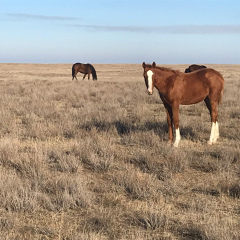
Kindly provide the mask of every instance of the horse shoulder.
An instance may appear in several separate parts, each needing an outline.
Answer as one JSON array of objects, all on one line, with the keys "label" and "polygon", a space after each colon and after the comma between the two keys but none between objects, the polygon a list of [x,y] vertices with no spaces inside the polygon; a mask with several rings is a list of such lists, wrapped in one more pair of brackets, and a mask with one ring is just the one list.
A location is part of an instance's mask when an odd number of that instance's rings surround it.
[{"label": "horse shoulder", "polygon": [[184,92],[183,91],[185,83],[182,75],[180,74],[176,74],[178,75],[173,75],[169,77],[165,80],[166,88],[166,92],[165,94],[166,96],[169,100],[171,102],[174,100],[172,99],[177,99],[181,97],[180,95]]}]

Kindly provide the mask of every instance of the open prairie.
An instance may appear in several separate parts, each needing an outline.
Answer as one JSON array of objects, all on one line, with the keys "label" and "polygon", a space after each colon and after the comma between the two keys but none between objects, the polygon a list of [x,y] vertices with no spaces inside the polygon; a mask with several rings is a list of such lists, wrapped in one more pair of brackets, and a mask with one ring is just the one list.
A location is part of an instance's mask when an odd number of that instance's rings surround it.
[{"label": "open prairie", "polygon": [[[98,81],[82,80],[83,75],[77,74],[78,80],[71,81],[71,64],[0,64],[0,224],[0,239],[63,239],[67,240],[84,239],[94,240],[103,239],[135,240],[166,239],[194,239],[223,240],[240,239],[240,110],[240,65],[206,65],[221,72],[225,80],[225,87],[223,101],[219,108],[220,140],[213,146],[206,145],[211,131],[210,117],[204,103],[180,107],[180,128],[182,140],[177,150],[167,143],[168,136],[165,110],[156,90],[151,97],[146,92],[141,64],[93,64],[97,72]],[[189,65],[166,65],[182,71]]]}]

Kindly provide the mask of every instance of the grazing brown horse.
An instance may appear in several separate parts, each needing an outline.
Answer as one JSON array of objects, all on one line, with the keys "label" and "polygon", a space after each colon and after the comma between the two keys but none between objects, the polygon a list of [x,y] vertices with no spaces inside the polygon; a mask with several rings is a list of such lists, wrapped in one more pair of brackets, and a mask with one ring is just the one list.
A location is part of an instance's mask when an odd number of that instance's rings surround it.
[{"label": "grazing brown horse", "polygon": [[175,71],[168,68],[161,67],[157,67],[155,62],[151,65],[147,65],[144,61],[142,65],[144,70],[143,74],[148,92],[151,96],[153,92],[153,88],[156,87],[163,102],[167,115],[167,119],[169,135],[169,142],[172,142],[173,138],[173,124],[175,129],[176,135],[174,146],[177,148],[180,140],[179,119],[179,105],[187,105],[199,103],[204,100],[207,107],[210,113],[212,125],[211,130],[210,138],[208,142],[210,145],[216,142],[219,136],[218,116],[217,107],[218,103],[220,103],[223,95],[224,80],[221,74],[213,69],[207,68],[190,73],[182,73],[179,71]]},{"label": "grazing brown horse", "polygon": [[75,63],[74,65],[73,63],[72,70],[72,81],[75,77],[77,81],[77,77],[76,76],[78,72],[79,72],[84,74],[83,79],[85,78],[88,73],[88,79],[90,79],[90,74],[92,74],[93,80],[97,80],[97,75],[95,69],[91,64],[87,63],[88,64],[79,63]]},{"label": "grazing brown horse", "polygon": [[185,73],[189,73],[197,70],[206,68],[206,66],[202,65],[192,64],[194,65],[191,65],[187,68],[185,69]]}]

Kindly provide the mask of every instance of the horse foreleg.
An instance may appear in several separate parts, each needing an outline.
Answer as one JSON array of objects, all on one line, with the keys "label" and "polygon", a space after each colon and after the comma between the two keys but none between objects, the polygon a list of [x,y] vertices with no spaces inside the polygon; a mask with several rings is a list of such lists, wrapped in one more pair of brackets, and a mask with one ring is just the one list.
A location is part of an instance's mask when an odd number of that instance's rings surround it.
[{"label": "horse foreleg", "polygon": [[88,81],[90,78],[90,73],[88,73]]},{"label": "horse foreleg", "polygon": [[82,81],[83,80],[84,80],[87,74],[84,74]]},{"label": "horse foreleg", "polygon": [[168,142],[171,143],[172,143],[173,139],[173,116],[172,109],[168,104],[164,103],[164,105],[166,112],[167,116],[168,132],[169,139]]},{"label": "horse foreleg", "polygon": [[173,119],[175,131],[176,135],[174,145],[174,147],[178,147],[181,137],[180,135],[179,122],[179,103],[174,103],[172,107],[173,115]]}]

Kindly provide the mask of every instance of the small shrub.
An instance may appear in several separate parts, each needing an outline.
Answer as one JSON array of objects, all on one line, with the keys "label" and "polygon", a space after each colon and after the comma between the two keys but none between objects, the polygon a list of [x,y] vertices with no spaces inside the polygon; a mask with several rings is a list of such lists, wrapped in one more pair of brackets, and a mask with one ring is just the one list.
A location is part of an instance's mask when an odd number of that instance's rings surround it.
[{"label": "small shrub", "polygon": [[162,213],[160,209],[152,209],[150,206],[150,209],[143,212],[136,212],[134,215],[134,219],[137,225],[147,230],[156,231],[162,231],[164,228],[166,224],[167,220],[166,216]]},{"label": "small shrub", "polygon": [[147,200],[152,198],[155,199],[159,194],[160,186],[161,186],[158,181],[154,176],[148,174],[144,174],[130,168],[125,173],[118,176],[115,176],[114,181],[116,185],[122,187],[125,191],[127,195],[133,199],[143,200]]}]

